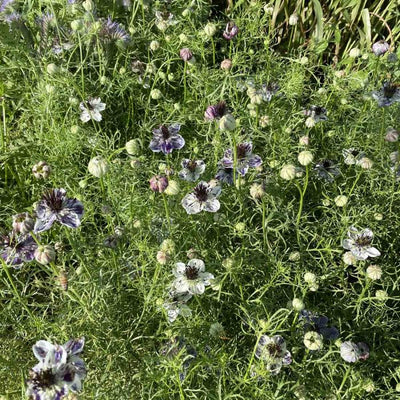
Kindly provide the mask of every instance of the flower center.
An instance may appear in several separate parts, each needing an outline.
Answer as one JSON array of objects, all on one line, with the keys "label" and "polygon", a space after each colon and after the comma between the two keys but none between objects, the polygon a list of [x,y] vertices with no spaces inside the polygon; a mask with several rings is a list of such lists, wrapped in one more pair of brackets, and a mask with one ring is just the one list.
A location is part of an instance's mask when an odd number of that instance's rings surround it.
[{"label": "flower center", "polygon": [[245,158],[247,150],[248,150],[248,146],[245,144],[239,144],[236,149],[237,153],[237,159],[240,160],[244,158]]},{"label": "flower center", "polygon": [[161,129],[162,135],[164,140],[166,140],[170,138],[170,134],[167,126],[166,125],[162,125],[160,129]]},{"label": "flower center", "polygon": [[397,89],[397,85],[391,84],[386,84],[383,89],[384,95],[385,97],[390,98],[394,95]]},{"label": "flower center", "polygon": [[54,212],[58,213],[59,212],[63,209],[63,196],[58,194],[56,190],[51,190],[44,194],[43,199],[46,203],[49,208]]},{"label": "flower center", "polygon": [[198,184],[194,189],[194,193],[197,199],[201,202],[205,202],[208,198],[208,188],[207,186],[203,184]]},{"label": "flower center", "polygon": [[188,164],[187,165],[187,169],[189,169],[189,171],[194,172],[196,168],[197,165],[195,160],[190,160]]},{"label": "flower center", "polygon": [[198,277],[199,276],[199,272],[197,268],[193,266],[186,266],[185,273],[187,279],[192,280],[196,280]]},{"label": "flower center", "polygon": [[278,344],[274,343],[271,343],[267,345],[267,349],[269,354],[273,357],[278,357],[281,352],[281,348]]},{"label": "flower center", "polygon": [[367,246],[371,244],[371,238],[367,236],[361,236],[356,239],[355,242],[359,247],[363,247]]},{"label": "flower center", "polygon": [[56,383],[56,378],[55,376],[50,369],[44,371],[36,372],[32,371],[31,374],[33,387],[36,389],[45,388],[49,388]]}]

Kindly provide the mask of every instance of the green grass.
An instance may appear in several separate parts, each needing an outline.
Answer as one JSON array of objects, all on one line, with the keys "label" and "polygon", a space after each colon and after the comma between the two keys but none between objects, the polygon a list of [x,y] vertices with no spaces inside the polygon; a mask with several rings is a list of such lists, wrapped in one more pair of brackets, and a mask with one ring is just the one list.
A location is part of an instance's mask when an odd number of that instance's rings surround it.
[{"label": "green grass", "polygon": [[[371,41],[385,37],[371,13],[382,12],[382,3],[365,1],[356,17],[339,2],[312,2],[312,11],[305,11],[310,30],[331,44],[320,51],[299,35],[287,40],[290,31],[281,22],[293,12],[286,3],[276,2],[276,30],[267,32],[273,21],[260,2],[237,2],[228,18],[220,13],[213,19],[219,29],[212,42],[202,34],[211,7],[205,1],[194,1],[190,15],[182,16],[187,3],[174,0],[169,8],[179,22],[161,33],[155,26],[154,11],[165,6],[138,1],[127,11],[116,2],[98,2],[97,17],[111,16],[129,30],[132,39],[127,46],[103,42],[97,32],[71,33],[71,48],[59,56],[40,44],[46,36],[49,41],[85,14],[82,6],[68,6],[62,1],[28,1],[19,7],[35,42],[32,48],[16,25],[0,24],[0,110],[1,120],[0,185],[0,229],[5,234],[11,230],[13,214],[34,210],[33,205],[47,189],[63,187],[85,205],[81,228],[74,230],[58,225],[40,235],[41,244],[60,244],[53,267],[32,261],[18,270],[0,263],[0,394],[6,399],[23,399],[29,370],[36,362],[31,347],[40,338],[62,344],[72,337],[86,336],[84,358],[88,372],[79,399],[372,399],[393,400],[399,397],[395,386],[400,383],[399,344],[399,190],[388,155],[400,147],[384,140],[387,127],[400,128],[399,105],[380,109],[370,95],[386,79],[399,80],[399,63],[372,55],[367,38],[368,16],[360,10],[368,8],[372,26]],[[225,150],[233,144],[248,140],[264,162],[261,170],[252,169],[232,186],[223,185],[220,212],[188,215],[180,203],[196,184],[178,179],[182,158],[203,159],[207,164],[202,180],[212,180]],[[193,316],[169,323],[162,305],[167,299],[175,262],[188,260],[187,253],[192,247],[216,279],[212,286],[188,303]],[[329,317],[330,323],[339,329],[341,341],[367,342],[371,352],[368,361],[349,364],[340,357],[338,343],[325,341],[322,351],[310,352],[303,344],[304,333],[296,312],[287,305],[294,298],[302,299],[307,309]],[[294,360],[291,365],[271,377],[253,355],[260,334],[283,335]],[[383,253],[379,258],[357,262],[353,268],[344,264],[342,242],[350,226],[369,227],[375,234],[373,245]],[[167,157],[148,148],[154,127],[174,122],[179,122],[186,145]],[[287,163],[298,165],[297,154],[306,148],[298,143],[304,134],[310,137],[309,149],[314,156],[300,214],[300,194],[306,185],[305,175],[289,182],[282,179],[278,172]],[[247,94],[238,90],[237,81],[251,76],[256,83],[278,82],[280,89],[278,97],[251,108]],[[220,131],[217,124],[203,121],[206,107],[225,99],[239,126],[232,132]],[[179,182],[179,194],[165,197],[149,190],[149,179],[167,165],[176,172],[171,178]],[[181,383],[180,378],[185,351],[172,358],[161,354],[167,341],[179,336],[198,352]],[[102,122],[80,122],[79,102],[98,96],[106,105]],[[323,158],[336,160],[342,174],[331,184],[318,180],[312,166]],[[368,170],[344,164],[342,150],[352,147],[362,150],[375,164]],[[303,110],[314,104],[327,108],[329,120],[307,129]],[[109,164],[109,172],[100,180],[90,175],[86,167],[93,156],[103,156]],[[56,14],[58,23],[41,36],[35,21],[43,10]],[[165,238],[173,240],[176,249],[166,266],[157,263],[156,254]],[[186,99],[184,93],[184,63],[179,57],[180,48],[189,46],[197,61],[186,76]],[[150,87],[145,89],[130,65],[136,59],[154,67],[146,72]],[[333,57],[334,23],[340,15],[340,58],[335,64],[321,63]],[[53,169],[48,180],[35,180],[31,166],[44,159]],[[394,39],[398,37],[398,12],[391,1],[384,19],[391,25]],[[233,19],[241,30],[230,43],[221,37],[227,20]],[[373,281],[366,277],[366,267],[376,263],[384,270],[381,280]],[[103,245],[118,226],[125,229],[114,250]],[[261,200],[254,200],[248,191],[253,183],[265,183],[265,193]],[[302,275],[310,271],[318,276],[319,290],[311,292]],[[129,157],[124,146],[128,140],[137,138],[140,144],[139,154]],[[217,321],[223,325],[226,335],[222,338],[210,336],[210,326]],[[63,292],[56,277],[62,268],[68,272],[69,288]],[[343,48],[359,47],[363,57],[350,58]],[[336,207],[334,200],[339,195],[349,196],[346,207]],[[233,68],[224,72],[219,66],[223,59],[231,57]],[[286,39],[276,46],[280,23]],[[151,99],[150,91],[159,88],[163,98]],[[387,300],[377,299],[376,290],[386,290]],[[161,44],[156,52],[148,47],[153,39]],[[268,126],[259,125],[262,115],[270,117]],[[49,74],[47,65],[55,63],[59,71]],[[251,376],[254,367],[264,379]],[[368,392],[365,386],[373,381],[374,391]],[[301,253],[298,261],[292,261],[294,251]],[[140,161],[139,167],[130,165],[132,160]],[[327,17],[322,25],[320,13]]]}]

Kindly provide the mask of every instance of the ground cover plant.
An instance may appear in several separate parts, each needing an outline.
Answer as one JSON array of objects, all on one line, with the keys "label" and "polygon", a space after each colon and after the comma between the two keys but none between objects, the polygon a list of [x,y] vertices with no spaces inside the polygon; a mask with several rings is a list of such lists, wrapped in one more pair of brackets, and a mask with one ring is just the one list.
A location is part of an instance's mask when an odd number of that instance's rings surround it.
[{"label": "ground cover plant", "polygon": [[184,1],[0,0],[0,147],[0,398],[9,399],[356,399],[398,399],[400,394],[399,251],[400,198],[399,115],[400,90],[398,2],[330,2]]}]

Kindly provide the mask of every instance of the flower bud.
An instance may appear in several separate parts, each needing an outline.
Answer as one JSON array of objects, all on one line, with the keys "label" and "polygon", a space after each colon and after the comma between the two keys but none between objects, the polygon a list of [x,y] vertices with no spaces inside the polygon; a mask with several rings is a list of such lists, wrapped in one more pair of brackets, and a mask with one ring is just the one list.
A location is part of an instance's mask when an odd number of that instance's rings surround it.
[{"label": "flower bud", "polygon": [[352,58],[356,58],[361,56],[361,52],[360,49],[356,48],[352,48],[349,53],[349,56]]},{"label": "flower bud", "polygon": [[315,274],[310,272],[306,272],[303,276],[304,281],[309,284],[316,283],[317,278]]},{"label": "flower bud", "polygon": [[359,161],[358,165],[359,165],[364,169],[371,169],[373,165],[373,161],[366,157],[364,157]]},{"label": "flower bud", "polygon": [[94,8],[94,4],[92,0],[85,0],[82,4],[82,5],[85,10],[85,11],[89,12],[93,10]]},{"label": "flower bud", "polygon": [[388,296],[388,293],[384,290],[377,290],[375,293],[375,297],[379,300],[383,301],[387,300]]},{"label": "flower bud", "polygon": [[221,131],[233,131],[236,127],[236,121],[232,114],[227,114],[223,116],[222,116],[219,122],[219,127]]},{"label": "flower bud", "polygon": [[308,117],[305,122],[306,127],[311,128],[315,126],[316,122],[314,118],[310,117]]},{"label": "flower bud", "polygon": [[155,192],[162,193],[165,191],[168,186],[168,178],[164,176],[156,175],[149,180],[151,190]]},{"label": "flower bud", "polygon": [[304,339],[304,343],[306,347],[310,350],[314,351],[319,350],[323,347],[323,340],[322,335],[317,332],[313,331],[310,331],[305,334]]},{"label": "flower bud", "polygon": [[378,221],[381,221],[383,218],[383,214],[381,213],[374,213],[374,219]]},{"label": "flower bud", "polygon": [[40,178],[46,179],[48,178],[51,172],[51,167],[44,161],[40,161],[40,162],[34,165],[32,169],[32,172],[35,178],[38,179],[42,179]]},{"label": "flower bud", "polygon": [[188,8],[187,8],[182,11],[182,15],[183,17],[187,17],[191,14],[191,10]]},{"label": "flower bud", "polygon": [[301,256],[300,252],[296,251],[292,252],[291,252],[289,256],[289,260],[293,262],[296,262],[300,260]]},{"label": "flower bud", "polygon": [[190,259],[199,258],[199,254],[198,253],[194,248],[190,248],[187,252],[187,257]]},{"label": "flower bud", "polygon": [[35,260],[41,264],[44,265],[49,264],[49,263],[54,261],[56,256],[56,253],[53,247],[49,245],[45,245],[43,246],[38,246],[34,253]]},{"label": "flower bud", "polygon": [[297,298],[294,298],[292,301],[292,306],[295,311],[301,311],[305,308],[304,303],[301,299]]},{"label": "flower bud", "polygon": [[97,156],[90,160],[88,165],[88,169],[89,173],[98,178],[100,178],[104,176],[108,171],[108,165],[106,160],[101,157]]},{"label": "flower bud", "polygon": [[264,115],[260,117],[259,123],[261,127],[267,127],[270,123],[270,119],[268,115]]},{"label": "flower bud", "polygon": [[59,69],[57,65],[53,63],[49,64],[48,64],[46,69],[48,74],[52,75],[57,73],[59,70]]},{"label": "flower bud", "polygon": [[254,183],[250,188],[250,194],[251,196],[254,200],[262,198],[265,193],[264,187],[263,184]]},{"label": "flower bud", "polygon": [[386,41],[382,40],[380,40],[372,45],[372,51],[376,56],[380,56],[384,54],[388,51],[390,47],[388,43]]},{"label": "flower bud", "polygon": [[313,160],[313,154],[309,151],[305,150],[305,151],[300,152],[298,156],[298,160],[301,165],[306,166],[310,164]]},{"label": "flower bud", "polygon": [[293,25],[292,26],[296,25],[298,21],[298,17],[297,13],[293,13],[289,18],[289,22],[288,20],[289,25]]},{"label": "flower bud", "polygon": [[204,31],[207,36],[210,37],[214,36],[216,32],[217,28],[215,24],[213,23],[206,23],[208,24],[204,27]]},{"label": "flower bud", "polygon": [[309,145],[310,141],[308,136],[302,136],[301,138],[300,136],[299,143],[300,145],[307,146]]},{"label": "flower bud", "polygon": [[291,180],[295,178],[296,176],[296,168],[294,165],[290,164],[285,164],[281,169],[280,173],[280,177],[285,180]]},{"label": "flower bud", "polygon": [[133,139],[129,141],[128,141],[125,145],[126,150],[129,155],[135,155],[139,154],[140,150],[140,143],[138,139]]},{"label": "flower bud", "polygon": [[152,41],[151,41],[149,46],[152,51],[157,51],[159,49],[160,45],[160,43],[158,41],[154,40]]},{"label": "flower bud", "polygon": [[397,142],[399,137],[399,133],[396,129],[390,128],[386,131],[386,133],[385,140],[389,142]]},{"label": "flower bud", "polygon": [[215,337],[213,338],[225,337],[226,335],[225,331],[222,324],[221,324],[217,322],[212,324],[211,324],[209,332],[210,336]]},{"label": "flower bud", "polygon": [[82,20],[73,20],[70,25],[72,30],[76,32],[77,31],[81,30],[83,28],[83,24]]},{"label": "flower bud", "polygon": [[344,207],[347,204],[348,200],[347,196],[343,195],[338,195],[340,196],[335,197],[334,201],[335,201],[336,206],[340,207]]},{"label": "flower bud", "polygon": [[170,259],[170,257],[168,253],[162,250],[161,250],[157,252],[157,254],[156,258],[158,263],[162,265],[168,264],[167,263]]},{"label": "flower bud", "polygon": [[351,251],[349,251],[343,254],[343,262],[347,265],[354,265],[357,261],[356,257],[353,255]]},{"label": "flower bud", "polygon": [[157,100],[161,99],[162,97],[162,92],[158,89],[153,89],[152,91],[151,89],[150,95],[152,99]]},{"label": "flower bud", "polygon": [[221,63],[220,67],[221,67],[222,70],[227,70],[231,69],[232,65],[232,61],[229,59],[224,59]]},{"label": "flower bud", "polygon": [[175,180],[169,180],[168,185],[168,186],[165,191],[165,194],[171,196],[179,194],[180,190],[180,188],[178,182]]},{"label": "flower bud", "polygon": [[26,212],[24,213],[17,214],[13,216],[13,220],[12,227],[14,232],[17,233],[26,234],[33,230],[35,222],[29,214],[29,213]]},{"label": "flower bud", "polygon": [[371,265],[366,269],[367,277],[370,278],[372,280],[378,280],[381,278],[382,274],[382,268],[377,265]]},{"label": "flower bud", "polygon": [[307,65],[309,61],[308,57],[304,56],[300,58],[300,64],[303,65]]},{"label": "flower bud", "polygon": [[180,57],[183,61],[187,62],[192,59],[193,55],[190,49],[188,48],[182,48],[180,51]]}]

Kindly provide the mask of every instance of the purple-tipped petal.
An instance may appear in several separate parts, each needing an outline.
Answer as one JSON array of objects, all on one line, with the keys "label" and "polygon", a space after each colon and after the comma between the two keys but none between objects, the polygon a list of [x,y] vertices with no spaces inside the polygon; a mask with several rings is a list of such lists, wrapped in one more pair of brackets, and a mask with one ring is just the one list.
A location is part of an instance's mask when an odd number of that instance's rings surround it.
[{"label": "purple-tipped petal", "polygon": [[253,168],[258,167],[262,164],[262,160],[260,156],[256,155],[252,155],[248,160],[248,163],[249,167]]},{"label": "purple-tipped petal", "polygon": [[56,220],[56,216],[57,215],[53,214],[49,216],[48,219],[37,219],[35,223],[34,230],[35,233],[40,233],[49,230],[55,221]]},{"label": "purple-tipped petal", "polygon": [[77,228],[81,225],[81,221],[78,215],[74,213],[62,212],[59,214],[60,218],[58,219],[61,224],[66,226],[70,228]]}]

